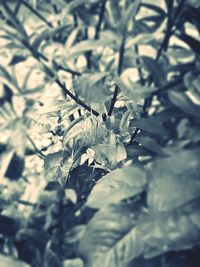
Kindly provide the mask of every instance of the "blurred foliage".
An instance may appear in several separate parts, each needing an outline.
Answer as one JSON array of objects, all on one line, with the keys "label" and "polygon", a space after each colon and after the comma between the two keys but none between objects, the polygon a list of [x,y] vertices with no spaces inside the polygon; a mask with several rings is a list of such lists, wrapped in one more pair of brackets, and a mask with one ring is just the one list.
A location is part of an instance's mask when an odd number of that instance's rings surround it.
[{"label": "blurred foliage", "polygon": [[143,0],[18,0],[1,0],[0,5],[0,262],[1,267],[13,266],[54,267],[200,267],[200,261],[200,113],[200,64],[199,60],[200,46],[200,5],[198,0],[165,0],[161,1]]}]

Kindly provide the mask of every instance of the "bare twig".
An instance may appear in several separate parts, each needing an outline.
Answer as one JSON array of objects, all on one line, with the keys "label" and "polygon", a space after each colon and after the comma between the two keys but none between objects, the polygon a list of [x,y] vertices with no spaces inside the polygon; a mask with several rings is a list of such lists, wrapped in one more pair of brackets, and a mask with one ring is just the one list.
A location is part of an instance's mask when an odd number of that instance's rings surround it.
[{"label": "bare twig", "polygon": [[[162,54],[162,52],[167,50],[172,32],[173,27],[183,7],[184,3],[185,0],[181,0],[181,1],[172,19],[171,10],[172,9],[171,2],[168,6],[167,4],[168,13],[167,28],[165,36],[158,51],[156,58],[156,60],[157,62]],[[182,78],[173,81],[162,88],[160,88],[152,93],[152,95],[146,99],[145,100],[143,107],[143,112],[142,117],[148,116],[147,115],[147,108],[149,108],[152,102],[152,99],[154,95],[162,94],[164,92],[172,87],[181,83],[182,82]],[[139,132],[139,128],[136,128],[131,137],[130,144],[133,142],[136,137],[138,132]],[[152,80],[152,76],[150,76],[149,81],[150,84]]]},{"label": "bare twig", "polygon": [[141,63],[139,59],[139,55],[140,57],[139,52],[138,45],[135,45],[135,51],[137,56],[136,59],[137,66],[138,72],[139,77],[141,85],[144,85],[145,83],[142,72]]},{"label": "bare twig", "polygon": [[99,18],[98,22],[96,26],[95,37],[93,38],[97,40],[98,39],[99,39],[100,32],[102,23],[104,18],[106,3],[107,0],[102,0],[101,7],[100,11]]},{"label": "bare twig", "polygon": [[[123,61],[125,49],[126,33],[124,33],[121,44],[119,53],[119,57],[117,73],[119,75],[121,74],[123,65]],[[111,102],[108,113],[108,116],[111,116],[114,108],[115,103],[117,99],[118,91],[119,93],[119,88],[117,84],[116,83],[114,90],[113,96]]]},{"label": "bare twig", "polygon": [[53,25],[48,21],[47,20],[44,16],[43,16],[36,10],[30,5],[27,3],[27,1],[22,0],[23,5],[27,7],[27,9],[28,9],[41,20],[47,24],[45,25],[47,25],[52,28],[53,28]]},{"label": "bare twig", "polygon": [[56,82],[63,91],[68,95],[77,103],[84,108],[93,114],[93,115],[98,116],[99,116],[99,113],[90,107],[74,95],[71,93],[59,79],[54,80],[56,81]]},{"label": "bare twig", "polygon": [[20,7],[22,3],[22,0],[18,0],[18,1],[15,8],[15,9],[14,11],[16,18],[19,11]]},{"label": "bare twig", "polygon": [[42,159],[44,160],[46,156],[44,155],[46,154],[41,153],[43,152],[39,150],[32,139],[30,138],[32,137],[28,136],[27,135],[28,139],[35,150],[37,155]]}]

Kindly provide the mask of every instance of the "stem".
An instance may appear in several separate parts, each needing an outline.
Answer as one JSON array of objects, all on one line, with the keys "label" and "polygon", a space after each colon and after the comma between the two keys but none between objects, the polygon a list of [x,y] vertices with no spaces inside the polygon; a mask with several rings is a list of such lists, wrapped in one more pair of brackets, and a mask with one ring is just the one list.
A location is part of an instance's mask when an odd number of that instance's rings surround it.
[{"label": "stem", "polygon": [[94,39],[96,40],[99,39],[100,32],[102,23],[104,18],[106,3],[107,0],[102,0],[101,8],[99,16],[99,18],[98,22],[96,26],[96,30]]},{"label": "stem", "polygon": [[28,201],[22,200],[18,199],[20,200],[17,200],[18,203],[26,206],[30,206],[34,207],[37,205],[34,203],[32,203]]},{"label": "stem", "polygon": [[[95,34],[94,39],[97,40],[98,40],[100,35],[101,25],[102,25],[105,12],[106,1],[108,0],[102,0],[101,7],[99,15],[99,17],[95,30]],[[90,51],[86,53],[87,63],[87,68],[90,69],[91,69],[91,61],[92,51]],[[86,28],[85,37],[87,40],[88,38],[88,33]]]},{"label": "stem", "polygon": [[28,1],[25,2],[24,0],[22,0],[23,5],[27,7],[27,9],[28,9],[34,14],[41,20],[47,24],[50,28],[53,28],[53,25],[49,22],[47,21],[45,17],[44,17],[36,10],[30,5],[26,2]]},{"label": "stem", "polygon": [[[163,51],[167,51],[167,50],[172,32],[172,29],[182,9],[185,0],[181,0],[181,1],[172,19],[171,11],[173,8],[174,7],[169,4],[167,6],[168,11],[168,15],[167,28],[166,33],[162,43],[159,49],[156,57],[156,61],[158,61]],[[182,78],[173,81],[162,88],[163,89],[159,88],[157,91],[153,92],[151,96],[145,100],[143,108],[143,112],[142,117],[146,117],[147,115],[146,109],[150,107],[152,101],[152,97],[155,95],[161,94],[162,92],[167,90],[171,88],[171,87],[181,83],[182,82]],[[136,128],[131,137],[130,144],[134,141],[139,130],[139,128]],[[150,84],[152,80],[152,76],[150,76],[149,82]]]},{"label": "stem", "polygon": [[98,116],[99,116],[99,113],[90,107],[74,95],[70,92],[62,82],[58,79],[55,80],[55,81],[64,92],[72,98],[70,99],[72,99],[77,103],[88,111],[92,113],[93,115]]},{"label": "stem", "polygon": [[[122,71],[123,61],[125,49],[126,34],[126,32],[123,36],[120,48],[119,55],[119,61],[118,65],[117,74],[120,75]],[[114,108],[115,103],[117,99],[117,97],[119,90],[119,88],[116,84],[115,86],[114,92],[111,102],[110,107],[108,112],[108,116],[111,116]]]},{"label": "stem", "polygon": [[144,85],[145,83],[142,72],[141,63],[139,59],[139,55],[140,57],[139,52],[138,45],[135,45],[135,51],[137,56],[136,61],[138,72],[138,73],[140,80],[141,85]]},{"label": "stem", "polygon": [[15,9],[14,11],[16,18],[19,11],[20,7],[22,3],[22,0],[18,0],[18,1],[15,8]]},{"label": "stem", "polygon": [[28,139],[32,145],[36,152],[39,157],[44,160],[46,156],[38,149],[34,142],[29,135],[28,137],[27,135]]}]

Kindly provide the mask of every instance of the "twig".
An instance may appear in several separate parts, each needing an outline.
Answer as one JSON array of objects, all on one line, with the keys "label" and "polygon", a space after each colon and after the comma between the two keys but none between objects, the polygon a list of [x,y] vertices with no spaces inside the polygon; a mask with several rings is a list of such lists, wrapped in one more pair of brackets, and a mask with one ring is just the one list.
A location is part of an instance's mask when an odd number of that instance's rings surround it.
[{"label": "twig", "polygon": [[140,57],[139,52],[138,45],[135,45],[135,50],[137,57],[136,56],[136,61],[138,72],[139,77],[141,85],[144,85],[145,83],[142,72],[141,63],[139,59],[139,55]]},{"label": "twig", "polygon": [[44,17],[36,10],[30,5],[27,3],[27,1],[22,0],[23,5],[25,6],[34,14],[44,22],[50,27],[53,28],[53,25],[49,22],[47,21],[45,17]]},{"label": "twig", "polygon": [[[101,2],[101,6],[98,20],[95,30],[95,34],[94,39],[97,40],[98,40],[100,35],[101,25],[102,25],[105,11],[106,3],[107,0],[102,0]],[[87,62],[87,68],[90,69],[91,67],[91,61],[92,51],[88,51],[86,54]],[[88,39],[88,31],[86,28],[85,35],[85,39]]]},{"label": "twig", "polygon": [[98,116],[99,116],[99,113],[90,107],[81,100],[71,93],[62,82],[58,79],[55,80],[55,81],[59,86],[67,95],[71,97],[71,99],[72,99],[81,106],[93,114],[93,115]]},{"label": "twig", "polygon": [[[167,28],[165,36],[158,51],[156,58],[156,61],[158,61],[164,49],[165,52],[167,50],[170,39],[172,33],[172,29],[182,9],[185,0],[182,0],[179,5],[173,18],[171,16],[171,11],[172,7],[171,5],[167,5],[168,11],[168,15]],[[162,88],[160,88],[152,93],[151,96],[146,99],[145,100],[143,107],[143,112],[142,117],[145,117],[147,114],[146,110],[150,107],[152,101],[152,97],[155,95],[158,95],[169,89],[174,86],[179,84],[182,82],[182,78],[173,81]],[[139,128],[136,128],[131,137],[130,144],[133,142],[136,137],[139,130]],[[152,80],[152,76],[150,76],[149,81],[150,84]]]},{"label": "twig", "polygon": [[22,200],[18,199],[20,200],[17,200],[18,203],[26,206],[30,206],[34,207],[37,205],[28,201]]},{"label": "twig", "polygon": [[[121,44],[119,54],[119,61],[118,65],[117,74],[120,75],[122,70],[124,54],[125,50],[126,33],[124,33]],[[117,97],[119,90],[119,88],[117,84],[116,83],[113,95],[110,106],[109,110],[107,115],[110,116],[111,116],[113,111],[114,107]]]},{"label": "twig", "polygon": [[106,3],[107,0],[102,0],[101,7],[100,11],[99,18],[98,22],[96,26],[95,36],[94,38],[95,40],[99,39],[100,32],[102,23],[104,18]]},{"label": "twig", "polygon": [[19,11],[20,7],[22,3],[22,0],[18,0],[18,1],[15,8],[15,9],[14,11],[16,18]]},{"label": "twig", "polygon": [[32,137],[28,136],[27,135],[28,139],[32,145],[36,152],[39,157],[44,160],[46,156],[42,153],[43,152],[39,150],[32,139],[30,138]]}]

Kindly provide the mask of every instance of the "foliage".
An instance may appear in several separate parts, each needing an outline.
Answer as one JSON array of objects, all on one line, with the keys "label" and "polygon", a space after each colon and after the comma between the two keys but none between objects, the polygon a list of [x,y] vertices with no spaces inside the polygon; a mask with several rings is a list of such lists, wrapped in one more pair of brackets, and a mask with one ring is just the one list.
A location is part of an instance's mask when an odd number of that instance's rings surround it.
[{"label": "foliage", "polygon": [[0,4],[0,131],[0,261],[2,267],[12,266],[53,267],[107,267],[156,266],[160,267],[199,266],[200,238],[200,138],[199,134],[200,124],[200,66],[199,62],[200,44],[200,8],[199,1],[169,0],[158,1],[142,0],[51,0],[7,1],[3,0]]}]

